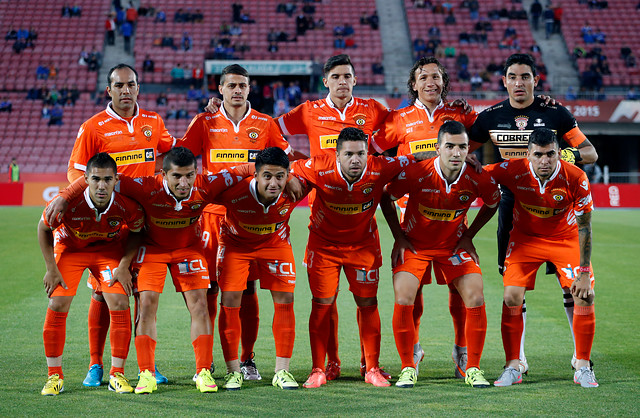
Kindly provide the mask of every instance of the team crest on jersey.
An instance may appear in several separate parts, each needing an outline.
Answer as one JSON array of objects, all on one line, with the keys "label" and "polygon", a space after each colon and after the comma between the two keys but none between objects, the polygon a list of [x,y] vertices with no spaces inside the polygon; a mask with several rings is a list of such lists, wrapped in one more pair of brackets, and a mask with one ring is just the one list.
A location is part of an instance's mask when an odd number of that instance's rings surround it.
[{"label": "team crest on jersey", "polygon": [[526,126],[527,128],[528,121],[528,117],[526,116],[519,116],[515,118],[515,122],[516,126],[519,130],[525,130]]},{"label": "team crest on jersey", "polygon": [[281,216],[285,216],[288,211],[290,207],[290,205],[286,204],[280,208],[279,215]]},{"label": "team crest on jersey", "polygon": [[153,133],[152,128],[152,127],[148,125],[145,125],[141,127],[141,130],[143,134],[148,141],[150,141]]},{"label": "team crest on jersey", "polygon": [[462,202],[467,202],[469,199],[470,198],[469,195],[465,194],[461,194],[459,197],[459,200]]},{"label": "team crest on jersey", "polygon": [[363,126],[366,122],[366,115],[360,113],[353,116],[354,119],[356,124],[359,126]]},{"label": "team crest on jersey", "polygon": [[191,210],[195,210],[199,209],[202,205],[199,203],[197,203],[190,206]]},{"label": "team crest on jersey", "polygon": [[121,224],[119,223],[121,222],[119,218],[110,218],[106,220],[111,227],[116,227]]},{"label": "team crest on jersey", "polygon": [[363,185],[360,188],[363,194],[368,194],[372,192],[374,184],[372,183],[367,183]]},{"label": "team crest on jersey", "polygon": [[550,191],[553,198],[556,202],[560,202],[564,200],[566,196],[566,192],[562,189],[554,189]]},{"label": "team crest on jersey", "polygon": [[254,143],[257,141],[259,136],[260,130],[254,127],[249,127],[251,128],[247,128],[247,134],[250,139],[251,142]]}]

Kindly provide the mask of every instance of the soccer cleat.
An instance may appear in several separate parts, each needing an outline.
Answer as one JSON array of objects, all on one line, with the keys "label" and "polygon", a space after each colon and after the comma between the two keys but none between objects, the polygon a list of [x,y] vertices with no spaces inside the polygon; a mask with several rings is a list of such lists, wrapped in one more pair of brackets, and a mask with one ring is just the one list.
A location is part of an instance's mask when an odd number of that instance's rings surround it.
[{"label": "soccer cleat", "polygon": [[168,378],[161,374],[158,370],[157,365],[155,367],[155,376],[157,384],[167,384],[168,382]]},{"label": "soccer cleat", "polygon": [[403,368],[395,385],[400,388],[413,388],[417,380],[417,370],[414,368],[408,367]]},{"label": "soccer cleat", "polygon": [[472,368],[467,369],[465,375],[465,383],[469,385],[474,388],[485,388],[490,387],[490,383],[486,379],[484,376],[484,372],[475,367],[470,367]]},{"label": "soccer cleat", "polygon": [[275,374],[272,380],[272,385],[281,389],[290,390],[294,390],[299,388],[299,386],[295,379],[289,371],[282,369]]},{"label": "soccer cleat", "polygon": [[529,367],[526,358],[519,360],[519,366],[518,364],[519,371],[521,374],[528,375]]},{"label": "soccer cleat", "polygon": [[466,368],[467,360],[467,347],[460,347],[454,344],[454,347],[452,353],[452,359],[454,363],[454,369],[455,377],[463,380],[466,376],[465,372]]},{"label": "soccer cleat", "polygon": [[64,391],[63,381],[58,374],[54,374],[49,376],[47,381],[41,391],[41,395],[48,396],[55,396]]},{"label": "soccer cleat", "polygon": [[574,383],[579,384],[584,388],[596,388],[600,386],[596,380],[595,375],[591,367],[584,366],[582,367],[574,373]]},{"label": "soccer cleat", "polygon": [[326,380],[329,381],[337,379],[341,374],[341,368],[339,364],[337,362],[329,361],[327,364],[325,371]]},{"label": "soccer cleat", "polygon": [[303,387],[308,388],[317,388],[327,383],[325,372],[318,368],[314,368],[308,378],[303,385]]},{"label": "soccer cleat", "polygon": [[138,374],[139,380],[136,386],[135,391],[136,394],[150,394],[157,389],[157,379],[148,369],[143,371]]},{"label": "soccer cleat", "polygon": [[518,384],[522,382],[522,373],[518,370],[512,367],[505,367],[504,370],[498,379],[494,382],[494,386],[502,387],[506,386],[510,386],[514,384]]},{"label": "soccer cleat", "polygon": [[413,360],[414,362],[416,373],[417,375],[419,372],[419,363],[423,361],[425,353],[423,349],[422,348],[420,343],[416,343],[414,346]]},{"label": "soccer cleat", "polygon": [[383,376],[379,367],[374,367],[367,372],[365,376],[365,383],[369,383],[377,387],[384,387],[391,386],[387,379]]},{"label": "soccer cleat", "polygon": [[126,393],[132,393],[134,389],[130,386],[128,379],[126,379],[122,373],[117,372],[110,377],[108,388],[110,391],[114,391],[119,394]]},{"label": "soccer cleat", "polygon": [[244,380],[243,373],[239,372],[229,372],[225,377],[225,383],[223,387],[227,390],[239,390],[242,386]]},{"label": "soccer cleat", "polygon": [[[212,376],[215,371],[215,366],[213,361],[212,360],[211,366],[209,370]],[[192,379],[194,381],[192,382],[196,382],[198,377],[198,373],[195,373]]]},{"label": "soccer cleat", "polygon": [[255,353],[252,353],[250,358],[240,363],[240,369],[242,372],[244,380],[261,380],[262,378],[258,370],[254,361]]},{"label": "soccer cleat", "polygon": [[99,387],[102,383],[103,374],[104,374],[103,366],[98,364],[92,364],[83,382],[83,385],[89,387]]},{"label": "soccer cleat", "polygon": [[203,368],[197,375],[196,381],[196,385],[197,389],[199,389],[201,393],[208,393],[217,392],[218,388],[214,379],[211,374],[210,370]]},{"label": "soccer cleat", "polygon": [[[392,376],[388,373],[381,367],[380,368],[380,372],[383,377],[387,380],[391,380]],[[366,375],[366,365],[361,363],[360,366],[360,373],[362,377],[365,377]]]},{"label": "soccer cleat", "polygon": [[[571,362],[571,366],[573,370],[576,370],[577,368],[577,360],[578,362],[574,352]],[[594,364],[592,360],[589,360],[589,366],[592,370],[594,365]]]}]

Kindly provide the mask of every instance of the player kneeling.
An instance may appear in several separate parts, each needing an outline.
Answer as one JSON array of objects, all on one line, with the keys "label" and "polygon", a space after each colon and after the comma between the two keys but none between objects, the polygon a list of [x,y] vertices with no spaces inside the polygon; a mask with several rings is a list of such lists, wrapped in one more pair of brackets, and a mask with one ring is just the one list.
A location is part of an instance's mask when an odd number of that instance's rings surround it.
[{"label": "player kneeling", "polygon": [[[88,161],[84,178],[90,187],[84,193],[69,202],[71,210],[65,215],[48,222],[43,214],[38,226],[38,239],[45,262],[47,271],[43,279],[49,302],[44,324],[43,337],[49,376],[41,395],[57,395],[64,390],[62,366],[62,358],[66,334],[66,320],[71,303],[75,295],[84,270],[88,268],[98,281],[109,309],[111,330],[110,337],[112,364],[110,372],[109,389],[118,393],[129,393],[134,391],[123,374],[131,338],[131,321],[128,298],[132,291],[132,277],[128,269],[139,243],[138,234],[144,223],[144,213],[139,204],[113,191],[118,179],[116,162],[106,153],[98,153]],[[126,225],[130,231],[129,238],[125,240],[123,229]]]},{"label": "player kneeling", "polygon": [[[469,141],[464,125],[456,121],[448,121],[440,127],[436,148],[438,157],[411,166],[385,187],[385,193],[381,206],[395,239],[392,257],[395,303],[393,319],[394,336],[402,364],[402,369],[396,386],[402,388],[412,388],[418,379],[413,353],[415,330],[413,319],[414,302],[423,281],[430,279],[430,270],[432,265],[438,283],[454,288],[461,296],[466,306],[466,319],[465,332],[468,353],[465,382],[473,387],[490,387],[479,366],[485,338],[487,323],[483,292],[483,284],[478,256],[471,240],[496,212],[500,196],[497,184],[486,172],[478,173],[465,163]],[[485,202],[470,227],[466,227],[466,214],[471,204],[478,196]],[[401,198],[408,192],[409,196],[402,226],[398,222],[397,214],[392,201]]]}]

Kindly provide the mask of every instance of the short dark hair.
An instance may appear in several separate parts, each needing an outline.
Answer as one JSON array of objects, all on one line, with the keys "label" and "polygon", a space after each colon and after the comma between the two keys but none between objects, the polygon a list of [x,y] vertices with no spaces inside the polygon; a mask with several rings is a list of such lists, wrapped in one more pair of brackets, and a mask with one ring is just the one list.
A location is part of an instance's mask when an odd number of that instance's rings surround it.
[{"label": "short dark hair", "polygon": [[282,167],[288,170],[290,163],[287,155],[284,150],[278,147],[268,147],[263,150],[256,155],[255,166],[255,171],[258,172],[265,165],[272,165]]},{"label": "short dark hair", "polygon": [[513,54],[507,58],[503,71],[504,75],[507,76],[507,71],[509,67],[515,64],[520,64],[529,66],[531,70],[534,77],[537,75],[535,58],[528,54],[517,53]]},{"label": "short dark hair", "polygon": [[437,140],[438,144],[440,144],[445,134],[456,135],[463,134],[467,134],[466,129],[464,125],[458,121],[452,120],[446,120],[441,126],[438,132]]},{"label": "short dark hair", "polygon": [[90,172],[92,168],[111,168],[116,175],[117,171],[117,166],[116,162],[108,153],[104,152],[100,152],[92,156],[88,161],[86,167],[86,173]]},{"label": "short dark hair", "polygon": [[531,149],[532,145],[537,145],[543,147],[554,143],[559,147],[557,136],[553,130],[546,128],[540,128],[533,130],[529,137],[528,144],[528,148]]},{"label": "short dark hair", "polygon": [[329,58],[325,63],[323,69],[323,75],[326,77],[332,69],[338,66],[343,65],[347,65],[351,66],[352,71],[355,76],[355,69],[350,59],[349,55],[345,54],[339,54],[341,55],[336,55]]},{"label": "short dark hair", "polygon": [[249,74],[247,70],[243,67],[237,64],[233,64],[224,68],[221,73],[220,78],[220,85],[224,85],[225,76],[228,74],[238,75],[246,77],[249,82]]},{"label": "short dark hair", "polygon": [[107,84],[110,88],[111,84],[111,78],[112,74],[114,71],[126,68],[127,68],[134,72],[136,84],[139,84],[139,80],[137,71],[131,66],[127,64],[123,63],[120,63],[109,70],[107,77]]},{"label": "short dark hair", "polygon": [[338,152],[341,148],[343,143],[347,141],[360,141],[364,142],[368,145],[368,139],[366,134],[360,129],[353,127],[349,127],[342,129],[337,139],[336,144],[336,149]]},{"label": "short dark hair", "polygon": [[416,80],[416,71],[423,66],[430,64],[436,64],[442,76],[443,84],[441,95],[442,101],[446,101],[446,97],[449,91],[450,83],[450,79],[445,67],[441,64],[439,60],[432,56],[428,57],[423,57],[416,61],[410,71],[408,82],[407,81],[409,99],[409,103],[412,104],[418,99],[418,93],[412,88]]},{"label": "short dark hair", "polygon": [[182,147],[173,148],[165,154],[163,164],[163,169],[166,173],[170,170],[172,165],[179,167],[186,167],[192,165],[197,169],[197,162],[196,158],[192,152],[188,148]]}]

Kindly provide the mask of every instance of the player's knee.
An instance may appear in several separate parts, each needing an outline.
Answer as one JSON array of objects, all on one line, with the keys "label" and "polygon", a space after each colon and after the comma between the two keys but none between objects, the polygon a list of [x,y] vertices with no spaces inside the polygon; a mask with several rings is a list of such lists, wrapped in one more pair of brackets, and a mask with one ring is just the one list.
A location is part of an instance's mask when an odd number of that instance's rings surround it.
[{"label": "player's knee", "polygon": [[101,293],[96,293],[94,290],[92,293],[92,298],[98,302],[105,303],[106,301],[104,297]]},{"label": "player's knee", "polygon": [[484,304],[484,298],[482,293],[476,293],[478,294],[473,294],[468,297],[469,301],[465,301],[465,305],[469,308],[473,308],[481,306]]},{"label": "player's knee", "polygon": [[416,295],[404,292],[396,292],[395,297],[395,303],[399,305],[412,305],[415,303],[415,299]]},{"label": "player's knee", "polygon": [[209,295],[217,294],[219,291],[219,286],[217,281],[215,281],[210,283],[210,287],[207,292],[208,296]]},{"label": "player's knee", "polygon": [[516,293],[512,292],[505,292],[504,297],[504,302],[507,306],[512,307],[522,305],[523,301],[523,297],[520,295]]},{"label": "player's knee", "polygon": [[354,299],[358,307],[360,307],[373,306],[378,304],[377,297],[362,297],[354,295]]},{"label": "player's knee", "polygon": [[55,297],[51,297],[50,299],[49,297],[48,308],[51,310],[55,312],[68,312],[69,310],[70,305],[70,301],[67,301],[66,298]]},{"label": "player's knee", "polygon": [[112,298],[112,299],[109,304],[109,310],[114,311],[112,310],[118,311],[125,310],[129,308],[129,301],[127,296],[125,295],[117,295],[117,297]]}]

